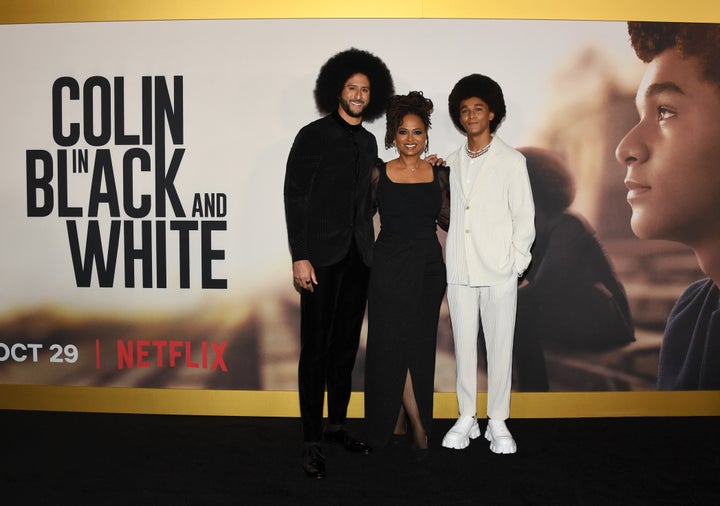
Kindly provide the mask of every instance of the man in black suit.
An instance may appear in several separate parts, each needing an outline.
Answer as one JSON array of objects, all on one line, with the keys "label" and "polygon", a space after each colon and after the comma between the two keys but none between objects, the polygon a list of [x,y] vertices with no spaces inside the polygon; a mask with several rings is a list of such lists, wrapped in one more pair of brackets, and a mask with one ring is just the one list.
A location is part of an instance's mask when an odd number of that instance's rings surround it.
[{"label": "man in black suit", "polygon": [[[299,361],[299,397],[304,436],[303,467],[308,476],[319,478],[325,477],[325,462],[319,443],[323,439],[340,444],[350,452],[369,453],[369,446],[351,436],[344,427],[351,390],[351,377],[357,351],[366,302],[371,250],[374,238],[369,190],[370,173],[378,154],[376,139],[362,125],[363,119],[374,120],[383,114],[387,100],[394,92],[391,75],[384,63],[371,53],[352,48],[332,56],[321,68],[314,93],[318,111],[327,115],[303,127],[297,135],[288,157],[284,189],[285,208],[290,250],[293,263],[293,281],[301,296],[301,349]],[[328,391],[328,424],[323,434],[322,419],[325,387]]]}]

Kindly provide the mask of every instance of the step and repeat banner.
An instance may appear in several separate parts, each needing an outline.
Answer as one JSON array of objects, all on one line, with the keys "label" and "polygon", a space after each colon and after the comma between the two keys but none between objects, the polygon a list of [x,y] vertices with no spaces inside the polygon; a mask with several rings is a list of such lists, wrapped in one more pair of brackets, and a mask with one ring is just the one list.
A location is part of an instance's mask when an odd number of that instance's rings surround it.
[{"label": "step and repeat banner", "polygon": [[[679,243],[637,239],[630,228],[631,210],[626,201],[625,169],[616,158],[616,146],[637,121],[635,95],[646,67],[632,51],[625,20],[478,19],[482,12],[445,16],[381,19],[317,16],[309,18],[176,19],[169,7],[166,21],[118,17],[85,20],[81,10],[58,22],[39,11],[16,23],[9,10],[0,29],[2,78],[0,85],[2,184],[0,188],[0,384],[4,386],[95,387],[204,391],[293,392],[297,387],[299,340],[299,296],[293,288],[282,197],[285,163],[296,132],[319,115],[313,100],[314,81],[322,64],[335,53],[355,46],[380,56],[393,74],[397,94],[419,89],[434,102],[429,152],[445,157],[465,141],[447,115],[447,94],[458,79],[473,72],[489,75],[503,87],[509,110],[497,133],[510,145],[561,158],[576,192],[566,213],[580,220],[600,246],[598,262],[607,262],[620,289],[600,304],[616,304],[627,318],[624,328],[605,324],[589,311],[599,293],[573,293],[563,310],[578,332],[566,335],[546,322],[556,292],[520,295],[519,339],[537,351],[516,359],[515,392],[650,392],[658,390],[658,363],[667,317],[689,284],[706,277],[690,247]],[[452,332],[444,303],[438,333],[436,392],[453,392],[455,377]],[[575,285],[569,266],[584,252],[551,251],[562,260],[551,284]],[[380,156],[387,161],[397,155],[381,149],[386,127],[382,119],[364,125],[380,140]],[[365,330],[355,369],[355,390],[362,390]],[[552,244],[572,244],[555,237]],[[586,329],[606,329],[586,336]]]}]

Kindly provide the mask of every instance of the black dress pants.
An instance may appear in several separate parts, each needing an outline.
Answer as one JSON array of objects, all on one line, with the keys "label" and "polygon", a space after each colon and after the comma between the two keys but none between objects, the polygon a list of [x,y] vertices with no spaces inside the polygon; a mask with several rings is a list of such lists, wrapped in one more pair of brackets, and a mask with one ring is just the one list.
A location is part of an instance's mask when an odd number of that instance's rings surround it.
[{"label": "black dress pants", "polygon": [[338,263],[330,266],[314,267],[318,283],[314,288],[314,292],[301,291],[301,347],[298,371],[300,408],[305,442],[318,442],[322,437],[322,421],[324,394],[327,387],[328,395],[328,423],[341,425],[345,423],[352,383],[352,376],[366,304],[369,273],[369,267],[364,264],[353,241],[347,256]]}]

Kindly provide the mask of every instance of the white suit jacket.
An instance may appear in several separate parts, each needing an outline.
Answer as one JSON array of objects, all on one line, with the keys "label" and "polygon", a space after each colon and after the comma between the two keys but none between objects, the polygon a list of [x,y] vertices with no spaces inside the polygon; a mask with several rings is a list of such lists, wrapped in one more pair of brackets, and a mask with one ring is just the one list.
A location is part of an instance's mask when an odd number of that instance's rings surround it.
[{"label": "white suit jacket", "polygon": [[464,145],[447,157],[447,164],[450,168],[450,222],[446,243],[447,283],[474,286],[492,286],[506,281],[513,276],[520,276],[528,266],[531,258],[530,249],[535,238],[534,217],[534,204],[524,156],[494,135],[490,150],[482,156],[486,157],[470,189],[464,186],[470,162]]}]

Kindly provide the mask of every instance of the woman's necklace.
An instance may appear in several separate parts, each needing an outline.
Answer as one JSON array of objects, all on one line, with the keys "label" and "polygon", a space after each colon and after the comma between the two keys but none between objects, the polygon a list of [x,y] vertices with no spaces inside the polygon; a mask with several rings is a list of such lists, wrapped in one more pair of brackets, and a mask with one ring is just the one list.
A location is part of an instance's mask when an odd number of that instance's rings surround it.
[{"label": "woman's necklace", "polygon": [[418,168],[420,164],[421,160],[418,160],[414,167],[410,168],[403,162],[404,168],[410,170],[410,172],[415,173]]},{"label": "woman's necklace", "polygon": [[491,143],[490,143],[484,147],[479,150],[475,151],[471,150],[468,143],[466,143],[466,151],[467,155],[471,158],[476,158],[486,153],[489,149],[491,145]]}]

